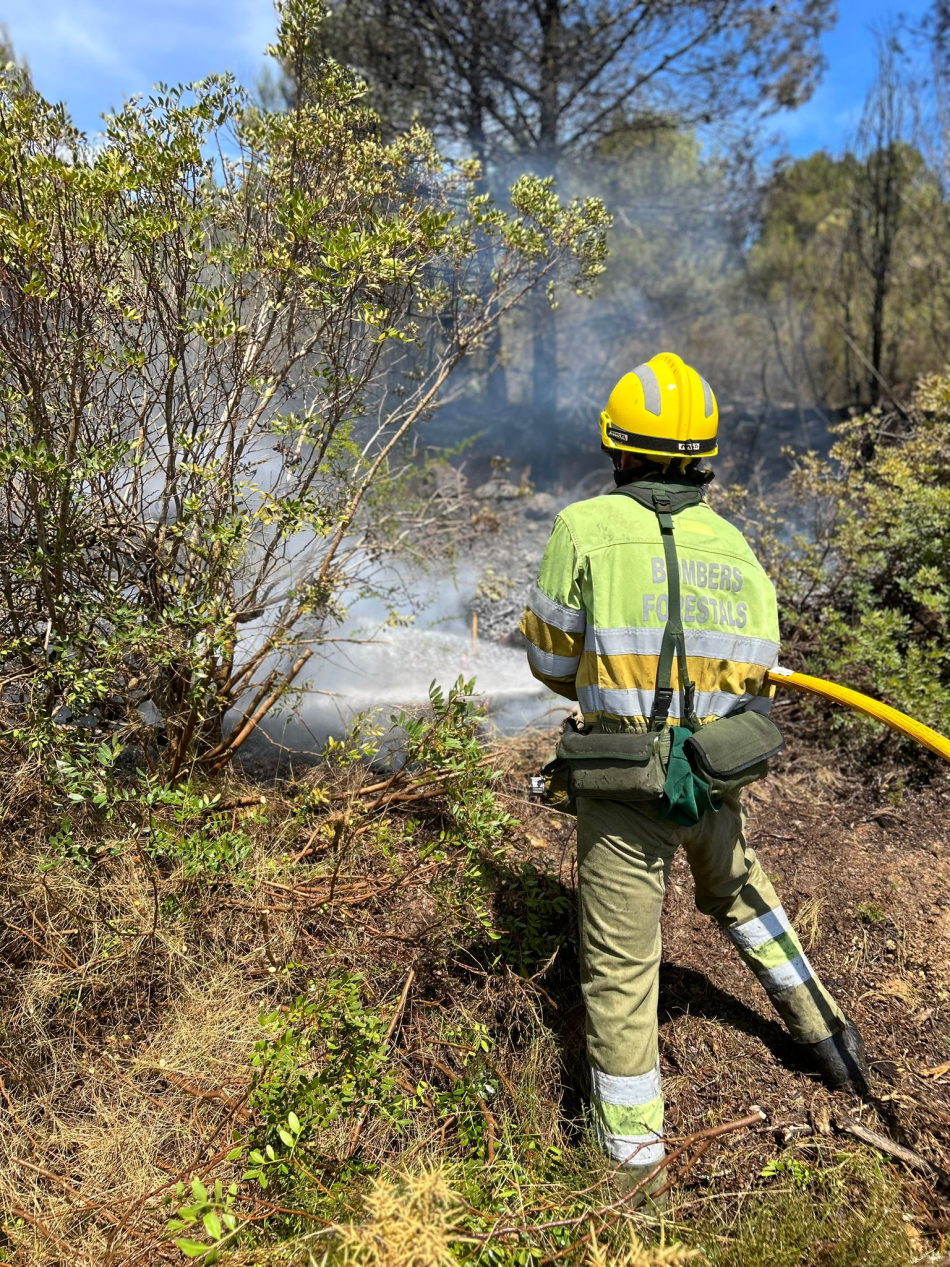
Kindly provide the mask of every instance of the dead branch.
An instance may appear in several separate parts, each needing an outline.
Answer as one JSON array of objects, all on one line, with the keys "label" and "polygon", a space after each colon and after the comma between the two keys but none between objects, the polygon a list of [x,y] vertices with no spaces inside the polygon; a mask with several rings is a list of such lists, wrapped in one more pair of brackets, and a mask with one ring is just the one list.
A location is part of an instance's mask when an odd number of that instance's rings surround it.
[{"label": "dead branch", "polygon": [[[693,1133],[676,1141],[677,1146],[669,1153],[639,1182],[613,1201],[599,1208],[568,1219],[558,1219],[534,1225],[516,1225],[500,1228],[496,1227],[484,1235],[468,1232],[464,1233],[469,1239],[485,1242],[501,1239],[536,1237],[540,1232],[576,1227],[595,1219],[603,1220],[602,1227],[609,1227],[628,1210],[631,1199],[642,1192],[660,1174],[687,1153],[691,1146],[702,1141],[704,1153],[714,1139],[760,1124],[766,1117],[762,1110],[757,1109],[743,1118]],[[543,1262],[554,1262],[589,1242],[594,1233],[590,1232],[559,1253],[547,1258]],[[487,1220],[492,1216],[479,1212]],[[498,1216],[499,1222],[505,1216]]]},{"label": "dead branch", "polygon": [[918,1154],[883,1135],[849,1119],[836,1119],[832,1124],[837,1132],[849,1134],[855,1138],[913,1168],[928,1174],[935,1173],[933,1166]]}]

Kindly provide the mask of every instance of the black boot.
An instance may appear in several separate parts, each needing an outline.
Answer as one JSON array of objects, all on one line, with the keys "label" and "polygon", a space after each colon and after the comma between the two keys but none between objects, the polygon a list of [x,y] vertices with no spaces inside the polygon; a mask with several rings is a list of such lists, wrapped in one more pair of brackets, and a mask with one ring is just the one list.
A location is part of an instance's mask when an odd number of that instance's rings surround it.
[{"label": "black boot", "polygon": [[825,1040],[803,1045],[811,1054],[814,1064],[828,1087],[835,1091],[847,1091],[859,1096],[866,1096],[870,1089],[870,1072],[862,1039],[854,1022],[849,1020],[843,1029]]}]

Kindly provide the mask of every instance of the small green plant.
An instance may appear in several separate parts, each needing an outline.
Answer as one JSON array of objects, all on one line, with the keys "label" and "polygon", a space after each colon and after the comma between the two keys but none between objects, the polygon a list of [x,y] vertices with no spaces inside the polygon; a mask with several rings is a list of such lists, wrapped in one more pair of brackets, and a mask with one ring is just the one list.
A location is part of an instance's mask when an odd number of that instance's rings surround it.
[{"label": "small green plant", "polygon": [[778,1176],[786,1176],[790,1178],[796,1188],[802,1191],[812,1183],[815,1177],[815,1172],[811,1167],[794,1157],[786,1157],[770,1160],[760,1172],[762,1177],[771,1178]]},{"label": "small green plant", "polygon": [[[365,1006],[363,999],[364,981],[360,974],[342,971],[330,974],[322,983],[311,983],[309,994],[298,998],[286,1011],[265,1014],[261,1020],[267,1034],[256,1045],[251,1061],[255,1073],[250,1102],[263,1121],[254,1143],[258,1152],[265,1155],[264,1168],[286,1180],[294,1170],[297,1147],[306,1147],[316,1134],[371,1107],[398,1131],[405,1123],[405,1097],[384,1061],[387,1017]],[[277,1164],[273,1151],[279,1142],[292,1149]],[[284,1136],[292,1135],[290,1146]]]},{"label": "small green plant", "polygon": [[498,776],[488,761],[480,736],[485,713],[474,698],[475,680],[459,677],[447,693],[434,681],[429,688],[431,715],[420,719],[400,714],[391,719],[405,735],[407,763],[444,780],[444,811],[447,822],[436,837],[424,847],[429,858],[461,861],[462,871],[448,871],[446,880],[436,886],[441,900],[453,909],[462,924],[490,938],[499,938],[492,911],[494,862],[504,857],[510,849],[509,835],[518,821],[502,808],[492,786]]},{"label": "small green plant", "polygon": [[233,1182],[225,1191],[220,1180],[216,1180],[210,1191],[197,1176],[187,1190],[183,1182],[176,1184],[174,1195],[165,1197],[165,1204],[177,1204],[176,1212],[165,1224],[165,1231],[174,1237],[174,1244],[187,1257],[193,1259],[201,1258],[206,1266],[218,1261],[223,1250],[232,1246],[242,1227],[233,1206],[238,1193],[238,1187]]},{"label": "small green plant", "polygon": [[871,925],[875,925],[880,923],[885,920],[887,914],[883,907],[871,900],[867,900],[858,903],[855,909],[858,919],[862,922]]},{"label": "small green plant", "polygon": [[252,851],[253,841],[247,830],[240,826],[232,829],[207,817],[189,830],[181,823],[169,824],[154,822],[143,842],[146,852],[154,858],[162,858],[180,866],[185,877],[194,878],[219,875],[226,870],[239,870]]},{"label": "small green plant", "polygon": [[77,840],[72,819],[68,817],[63,817],[57,830],[48,837],[48,856],[41,864],[41,870],[50,870],[67,861],[81,871],[88,871],[98,856],[99,849],[93,842]]},{"label": "small green plant", "polygon": [[501,931],[492,949],[496,961],[508,964],[523,976],[531,976],[546,964],[561,946],[573,938],[574,931],[572,903],[556,876],[531,864],[523,863],[518,870],[503,874],[499,881],[496,902],[496,923]]},{"label": "small green plant", "polygon": [[303,1133],[303,1127],[296,1113],[292,1109],[287,1115],[284,1125],[276,1125],[277,1139],[283,1147],[279,1152],[273,1143],[266,1143],[262,1149],[250,1148],[247,1154],[248,1167],[242,1175],[242,1180],[256,1180],[262,1189],[266,1189],[273,1178],[280,1186],[285,1186],[295,1171],[295,1155]]}]

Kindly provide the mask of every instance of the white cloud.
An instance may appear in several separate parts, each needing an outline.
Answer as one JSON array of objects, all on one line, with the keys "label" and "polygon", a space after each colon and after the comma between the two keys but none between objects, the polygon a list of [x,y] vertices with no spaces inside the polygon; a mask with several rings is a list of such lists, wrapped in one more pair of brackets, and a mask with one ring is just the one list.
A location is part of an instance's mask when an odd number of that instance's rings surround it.
[{"label": "white cloud", "polygon": [[3,12],[16,52],[28,60],[38,87],[48,98],[66,101],[78,125],[88,132],[98,131],[101,112],[120,105],[124,97],[149,90],[155,82],[176,83],[200,78],[217,71],[231,70],[242,80],[253,85],[264,63],[263,49],[272,39],[276,22],[272,0],[31,0],[7,0]]}]

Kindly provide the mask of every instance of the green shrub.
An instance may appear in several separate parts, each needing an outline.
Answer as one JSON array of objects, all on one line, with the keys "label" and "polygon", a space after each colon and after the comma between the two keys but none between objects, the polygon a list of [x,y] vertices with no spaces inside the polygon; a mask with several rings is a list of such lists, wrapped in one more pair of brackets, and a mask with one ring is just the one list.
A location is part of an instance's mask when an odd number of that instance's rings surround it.
[{"label": "green shrub", "polygon": [[[536,284],[586,286],[602,270],[606,213],[596,200],[561,205],[549,181],[524,176],[512,186],[510,215],[479,193],[474,165],[446,161],[420,127],[385,141],[359,81],[342,66],[309,57],[325,10],[320,0],[285,0],[273,53],[283,66],[300,69],[292,111],[263,109],[227,74],[133,99],[106,120],[103,142],[93,145],[11,65],[0,72],[0,530],[0,734],[47,769],[50,751],[77,765],[106,727],[139,748],[138,762],[176,778],[195,760],[221,765],[266,714],[300,686],[299,675],[356,590],[372,591],[380,562],[423,535],[421,501],[408,496],[404,478],[410,432],[430,415],[452,370]],[[450,534],[428,507],[422,549],[431,555]],[[227,736],[222,719],[235,706],[242,717]]]},{"label": "green shrub", "polygon": [[[905,416],[879,410],[840,424],[828,461],[810,453],[795,460],[792,475],[793,505],[784,520],[773,506],[740,515],[753,529],[761,556],[777,585],[782,626],[783,664],[837,681],[882,700],[945,733],[950,732],[950,402],[950,376],[923,380]],[[880,727],[844,710],[836,710],[831,725],[880,734]]]}]

